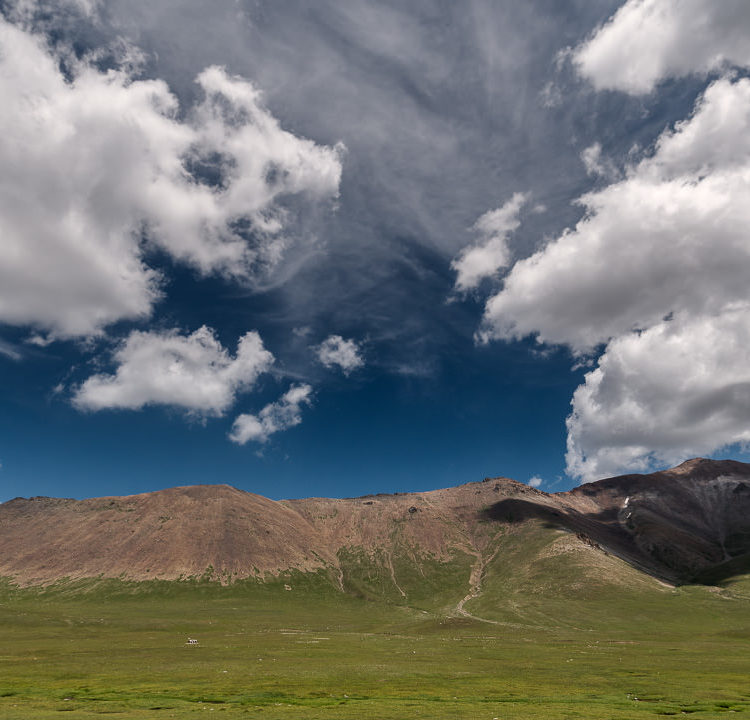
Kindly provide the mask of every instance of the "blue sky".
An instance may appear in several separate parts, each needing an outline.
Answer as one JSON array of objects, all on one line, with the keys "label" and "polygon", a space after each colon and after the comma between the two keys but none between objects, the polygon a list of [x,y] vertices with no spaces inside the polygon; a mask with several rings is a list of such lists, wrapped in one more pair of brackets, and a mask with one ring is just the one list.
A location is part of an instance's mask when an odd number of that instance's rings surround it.
[{"label": "blue sky", "polygon": [[745,457],[750,433],[750,202],[750,10],[742,0],[657,0],[581,2],[266,2],[4,1],[0,9],[0,215],[0,501],[19,495],[88,496],[139,492],[183,484],[224,482],[275,498],[431,489],[503,474],[554,491],[620,472],[650,470],[698,455]]}]

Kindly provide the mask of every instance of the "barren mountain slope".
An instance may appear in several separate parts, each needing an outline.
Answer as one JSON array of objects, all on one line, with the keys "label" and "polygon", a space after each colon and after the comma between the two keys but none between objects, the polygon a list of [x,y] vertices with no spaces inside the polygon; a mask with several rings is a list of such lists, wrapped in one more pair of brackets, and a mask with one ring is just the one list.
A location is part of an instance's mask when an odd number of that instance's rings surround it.
[{"label": "barren mountain slope", "polygon": [[15,499],[0,505],[0,574],[25,583],[50,582],[62,577],[123,577],[137,580],[158,578],[167,579],[203,575],[226,580],[291,570],[311,571],[327,569],[335,583],[342,581],[338,552],[345,548],[371,554],[380,550],[390,557],[396,545],[407,546],[413,554],[446,561],[458,553],[473,553],[475,545],[483,542],[480,509],[499,497],[537,495],[537,491],[510,480],[500,479],[446,490],[351,499],[308,499],[277,502],[223,485],[182,487],[133,496],[96,498],[81,501],[49,498]]},{"label": "barren mountain slope", "polygon": [[581,486],[558,497],[572,510],[585,514],[608,529],[608,537],[615,534],[624,539],[621,549],[636,556],[653,571],[685,578],[715,565],[750,552],[750,465],[730,460],[718,461],[697,458],[671,469],[649,475],[626,475]]},{"label": "barren mountain slope", "polygon": [[283,568],[316,569],[328,559],[326,549],[317,547],[317,535],[313,527],[298,514],[284,505],[225,485],[176,488],[133,496],[96,498],[81,501],[49,498],[16,499],[0,505],[0,574],[13,576],[24,582],[48,582],[62,577],[121,576],[134,579],[165,578],[174,579],[213,571],[217,575],[236,574],[242,576]]},{"label": "barren mountain slope", "polygon": [[136,580],[204,576],[224,581],[292,570],[327,572],[333,584],[349,590],[357,573],[364,574],[387,595],[406,597],[411,591],[403,582],[413,576],[439,584],[445,576],[437,570],[461,575],[464,586],[477,593],[487,567],[497,568],[508,539],[521,528],[537,537],[541,554],[548,558],[563,529],[576,542],[567,544],[589,565],[598,554],[619,557],[639,569],[667,580],[681,580],[750,552],[750,464],[695,459],[670,470],[649,475],[627,475],[585,485],[566,493],[548,494],[502,477],[435,491],[341,499],[312,498],[277,502],[223,485],[184,487],[133,496],[77,500],[44,498],[16,499],[0,505],[0,574],[24,583],[47,583],[63,577],[123,577]]}]

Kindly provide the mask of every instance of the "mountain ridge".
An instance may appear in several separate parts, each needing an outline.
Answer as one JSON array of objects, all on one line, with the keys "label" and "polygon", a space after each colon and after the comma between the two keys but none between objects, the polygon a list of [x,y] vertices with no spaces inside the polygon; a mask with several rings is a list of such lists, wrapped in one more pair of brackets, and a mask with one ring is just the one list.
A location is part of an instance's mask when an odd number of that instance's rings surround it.
[{"label": "mountain ridge", "polygon": [[520,528],[531,529],[544,547],[565,541],[576,557],[613,556],[639,571],[665,582],[680,583],[721,567],[735,567],[750,550],[750,464],[694,458],[673,468],[654,473],[608,478],[563,492],[548,493],[508,478],[498,477],[430,491],[366,495],[349,498],[303,498],[275,501],[225,484],[180,486],[147,493],[76,500],[67,498],[15,498],[0,505],[0,574],[22,584],[47,584],[63,578],[109,577],[133,580],[203,578],[229,582],[249,578],[262,579],[291,572],[322,573],[340,590],[352,589],[355,577],[361,593],[382,592],[398,599],[409,595],[400,577],[422,576],[426,583],[439,567],[470,573],[472,587],[478,586],[492,559],[494,571],[501,570],[505,548]]}]

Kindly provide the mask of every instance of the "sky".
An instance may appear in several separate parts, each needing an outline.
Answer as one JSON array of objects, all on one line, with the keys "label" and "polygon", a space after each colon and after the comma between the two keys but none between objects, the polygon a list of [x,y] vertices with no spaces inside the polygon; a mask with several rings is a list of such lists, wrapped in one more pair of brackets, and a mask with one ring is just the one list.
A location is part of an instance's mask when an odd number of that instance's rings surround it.
[{"label": "sky", "polygon": [[745,0],[528,0],[300,1],[240,0],[0,0],[0,502],[19,496],[85,497],[128,494],[198,483],[224,483],[276,499],[427,490],[500,475],[552,492],[617,474],[656,470],[696,456],[750,458],[750,4]]}]

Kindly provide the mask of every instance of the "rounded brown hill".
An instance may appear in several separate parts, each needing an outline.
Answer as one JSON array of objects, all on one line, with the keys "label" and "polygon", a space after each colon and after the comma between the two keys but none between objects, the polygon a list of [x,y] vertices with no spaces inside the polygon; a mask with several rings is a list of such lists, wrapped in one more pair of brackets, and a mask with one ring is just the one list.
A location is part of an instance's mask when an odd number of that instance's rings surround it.
[{"label": "rounded brown hill", "polygon": [[200,485],[122,497],[105,497],[80,501],[39,498],[13,500],[0,506],[2,520],[0,573],[19,577],[26,581],[48,581],[63,577],[121,576],[134,579],[162,578],[173,579],[212,572],[217,575],[246,576],[284,568],[313,569],[323,564],[310,550],[315,547],[314,529],[297,513],[280,503],[224,485]]},{"label": "rounded brown hill", "polygon": [[291,570],[340,572],[338,554],[343,547],[368,552],[390,547],[396,536],[419,552],[441,559],[449,559],[457,552],[473,551],[473,544],[481,541],[479,510],[501,497],[540,493],[509,479],[496,480],[429,492],[342,499],[313,498],[300,500],[275,501],[224,485],[181,487],[138,495],[77,500],[45,498],[16,499],[0,505],[0,574],[25,583],[49,582],[63,577],[76,578],[101,576],[135,579],[174,579],[207,575],[217,579],[230,580]]}]

